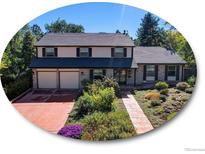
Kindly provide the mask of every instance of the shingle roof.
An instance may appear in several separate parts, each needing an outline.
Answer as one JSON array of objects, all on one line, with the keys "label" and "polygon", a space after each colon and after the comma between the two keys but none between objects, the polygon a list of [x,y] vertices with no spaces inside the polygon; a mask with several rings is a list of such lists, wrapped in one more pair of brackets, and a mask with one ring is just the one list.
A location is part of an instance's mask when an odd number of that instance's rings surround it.
[{"label": "shingle roof", "polygon": [[134,62],[132,58],[37,58],[33,59],[29,67],[32,68],[137,68],[137,64]]},{"label": "shingle roof", "polygon": [[134,44],[132,40],[129,37],[122,34],[110,33],[48,33],[42,37],[35,45],[38,46],[134,46]]},{"label": "shingle roof", "polygon": [[134,47],[134,54],[133,52],[134,59],[137,64],[170,64],[184,64],[186,63],[178,54],[174,53],[171,51],[161,47]]}]

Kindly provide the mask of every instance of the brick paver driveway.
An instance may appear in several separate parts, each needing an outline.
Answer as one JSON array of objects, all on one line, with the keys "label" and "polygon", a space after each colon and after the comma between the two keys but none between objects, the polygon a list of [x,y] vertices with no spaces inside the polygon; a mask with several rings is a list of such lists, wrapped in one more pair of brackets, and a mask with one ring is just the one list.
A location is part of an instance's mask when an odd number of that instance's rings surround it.
[{"label": "brick paver driveway", "polygon": [[58,91],[60,90],[53,90],[47,89],[49,90],[40,90],[32,91],[30,92],[20,99],[12,103],[12,104],[23,116],[34,124],[50,132],[54,133],[58,132],[59,129],[64,126],[66,120],[73,107],[74,103],[74,99],[78,96],[78,91],[64,90]]}]

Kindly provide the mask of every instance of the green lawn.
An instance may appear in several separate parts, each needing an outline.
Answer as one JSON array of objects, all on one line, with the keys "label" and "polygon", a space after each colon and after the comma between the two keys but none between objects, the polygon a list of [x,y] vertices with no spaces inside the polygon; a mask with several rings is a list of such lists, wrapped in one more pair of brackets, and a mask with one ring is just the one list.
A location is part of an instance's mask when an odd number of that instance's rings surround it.
[{"label": "green lawn", "polygon": [[173,118],[183,107],[187,102],[191,96],[192,95],[182,91],[180,91],[174,88],[169,88],[169,92],[166,101],[161,103],[161,105],[157,106],[152,106],[151,104],[151,100],[149,100],[145,99],[145,95],[150,92],[159,92],[156,90],[138,90],[134,91],[135,95],[134,95],[140,106],[152,124],[155,128],[160,126],[167,121]]}]

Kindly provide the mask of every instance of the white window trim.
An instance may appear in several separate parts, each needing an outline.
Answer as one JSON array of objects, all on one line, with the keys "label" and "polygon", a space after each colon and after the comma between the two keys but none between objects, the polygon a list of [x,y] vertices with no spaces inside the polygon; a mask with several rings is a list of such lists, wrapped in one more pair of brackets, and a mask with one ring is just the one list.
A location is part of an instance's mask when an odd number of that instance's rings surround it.
[{"label": "white window trim", "polygon": [[[79,52],[80,57],[89,57],[89,48],[83,47],[79,48],[80,52],[79,50],[80,54]],[[87,56],[82,56],[81,53],[87,53]],[[85,52],[85,50],[86,50],[86,51]]]},{"label": "white window trim", "polygon": [[169,70],[169,66],[174,66],[175,68],[175,75],[173,76],[167,75],[167,80],[170,81],[176,81],[177,70],[177,66],[175,65],[168,65],[167,73],[168,75]]},{"label": "white window trim", "polygon": [[[147,75],[147,68],[146,66],[146,81],[154,81],[155,79],[155,65],[151,65],[152,66],[154,66],[154,75],[153,76],[149,75]],[[148,67],[149,65],[147,65]]]},{"label": "white window trim", "polygon": [[[48,57],[55,57],[55,48],[49,48],[45,48],[45,56]],[[54,54],[52,56],[48,56],[48,55],[49,52],[52,53]],[[53,51],[48,51],[48,49],[51,50],[52,49]]]},{"label": "white window trim", "polygon": [[93,72],[93,79],[95,79],[95,71],[102,71],[102,74],[98,74],[101,75],[103,78],[103,69],[94,69]]},{"label": "white window trim", "polygon": [[[114,57],[120,57],[118,58],[124,57],[124,48],[122,47],[118,47],[114,48]],[[118,54],[122,54],[122,56],[116,56],[116,52]],[[117,52],[117,49],[122,49],[122,51],[120,51],[118,50]]]}]

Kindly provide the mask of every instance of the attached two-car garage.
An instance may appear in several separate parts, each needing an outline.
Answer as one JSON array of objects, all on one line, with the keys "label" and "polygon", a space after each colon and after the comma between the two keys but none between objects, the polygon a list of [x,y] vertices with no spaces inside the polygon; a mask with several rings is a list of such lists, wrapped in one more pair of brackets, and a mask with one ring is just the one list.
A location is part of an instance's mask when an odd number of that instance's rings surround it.
[{"label": "attached two-car garage", "polygon": [[79,87],[79,71],[64,71],[60,70],[62,71],[37,71],[37,82],[38,88],[53,88],[70,89],[78,89]]},{"label": "attached two-car garage", "polygon": [[78,89],[79,87],[79,72],[60,72],[60,88],[65,89]]}]

